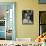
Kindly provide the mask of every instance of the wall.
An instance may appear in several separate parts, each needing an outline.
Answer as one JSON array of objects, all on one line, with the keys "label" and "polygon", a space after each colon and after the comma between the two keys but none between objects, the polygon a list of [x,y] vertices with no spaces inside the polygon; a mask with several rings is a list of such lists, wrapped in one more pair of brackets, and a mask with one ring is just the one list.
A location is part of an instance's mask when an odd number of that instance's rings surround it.
[{"label": "wall", "polygon": [[[24,37],[29,38],[36,38],[38,36],[39,32],[39,10],[46,10],[46,4],[41,5],[43,4],[38,4],[38,0],[2,0],[4,1],[0,1],[1,2],[16,2],[16,37],[19,38],[26,38]],[[22,22],[22,10],[25,10],[23,9],[28,10],[33,10],[33,17],[34,23],[31,25],[23,25]]]},{"label": "wall", "polygon": [[[21,0],[19,1],[18,1],[15,3],[19,5],[17,5],[17,9],[18,15],[17,13],[18,17],[17,15],[16,18],[17,22],[16,20],[17,24],[16,22],[17,28],[17,37],[19,38],[23,37],[21,38],[26,38],[24,37],[29,38],[36,38],[38,35],[39,29],[38,25],[39,27],[38,22],[39,24],[38,19],[38,5],[37,0]],[[28,10],[33,10],[33,12],[34,14],[33,13],[34,17],[33,15],[34,24],[30,25],[23,25],[22,22],[22,10],[24,9],[28,9],[26,10],[30,9]]]}]

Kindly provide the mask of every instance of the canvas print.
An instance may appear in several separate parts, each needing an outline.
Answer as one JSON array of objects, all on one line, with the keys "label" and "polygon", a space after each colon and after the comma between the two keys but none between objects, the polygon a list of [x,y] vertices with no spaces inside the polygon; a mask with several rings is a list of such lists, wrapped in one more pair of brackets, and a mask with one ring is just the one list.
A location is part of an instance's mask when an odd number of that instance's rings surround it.
[{"label": "canvas print", "polygon": [[14,23],[15,25],[15,20],[13,19],[15,16],[15,2],[3,2],[1,3],[0,4],[0,40],[15,40],[15,28]]},{"label": "canvas print", "polygon": [[22,13],[22,23],[25,24],[33,24],[33,11],[31,10],[23,10]]},{"label": "canvas print", "polygon": [[46,33],[46,11],[40,11],[39,14],[39,22],[40,34]]}]

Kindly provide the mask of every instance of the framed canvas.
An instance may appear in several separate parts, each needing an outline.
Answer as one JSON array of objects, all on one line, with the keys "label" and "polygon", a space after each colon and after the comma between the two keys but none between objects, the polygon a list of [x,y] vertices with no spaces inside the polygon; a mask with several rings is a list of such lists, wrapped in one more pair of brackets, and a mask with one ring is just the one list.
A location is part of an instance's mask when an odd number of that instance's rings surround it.
[{"label": "framed canvas", "polygon": [[15,36],[16,38],[15,33],[16,30],[15,27],[16,29],[15,24],[15,11],[16,5],[15,4],[17,3],[13,2],[0,2],[0,40],[15,40]]},{"label": "framed canvas", "polygon": [[42,4],[46,4],[46,0],[39,0],[39,3]]},{"label": "framed canvas", "polygon": [[33,24],[33,10],[23,10],[22,13],[22,24]]}]

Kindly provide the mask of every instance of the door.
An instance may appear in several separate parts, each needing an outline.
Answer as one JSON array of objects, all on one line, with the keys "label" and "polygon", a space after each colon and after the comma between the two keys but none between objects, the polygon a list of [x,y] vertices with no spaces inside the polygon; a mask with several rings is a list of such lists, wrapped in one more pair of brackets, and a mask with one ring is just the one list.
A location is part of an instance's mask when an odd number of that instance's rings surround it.
[{"label": "door", "polygon": [[[0,3],[0,14],[1,12],[0,17],[1,15],[0,20],[5,20],[5,30],[3,34],[2,32],[0,35],[2,36],[4,33],[5,38],[5,40],[15,40],[16,36],[15,37],[16,32],[15,34],[16,29],[15,24],[15,3],[13,2],[8,2],[10,3],[6,2],[2,2],[4,3]],[[2,18],[1,19],[1,17],[2,17]],[[2,40],[3,40],[3,39],[2,38]]]}]

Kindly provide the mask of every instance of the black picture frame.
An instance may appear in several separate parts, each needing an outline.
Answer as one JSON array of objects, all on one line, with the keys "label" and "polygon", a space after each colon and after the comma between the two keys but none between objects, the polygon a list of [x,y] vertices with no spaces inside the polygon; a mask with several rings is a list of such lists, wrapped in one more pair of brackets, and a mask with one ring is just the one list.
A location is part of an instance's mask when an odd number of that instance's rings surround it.
[{"label": "black picture frame", "polygon": [[[25,25],[32,24],[33,24],[33,10],[22,10],[22,24],[27,24]],[[28,21],[29,19],[29,23]]]},{"label": "black picture frame", "polygon": [[46,0],[38,0],[39,4],[46,4]]}]

